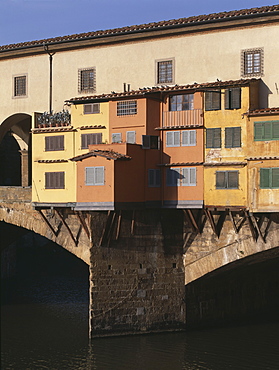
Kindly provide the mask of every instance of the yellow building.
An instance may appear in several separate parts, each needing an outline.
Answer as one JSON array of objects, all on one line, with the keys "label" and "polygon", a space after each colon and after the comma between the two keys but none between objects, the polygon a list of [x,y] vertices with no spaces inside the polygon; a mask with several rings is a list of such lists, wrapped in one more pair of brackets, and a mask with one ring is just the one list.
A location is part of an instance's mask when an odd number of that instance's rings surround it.
[{"label": "yellow building", "polygon": [[254,79],[246,80],[230,81],[224,84],[216,84],[216,87],[206,91],[204,97],[205,148],[204,177],[204,202],[206,207],[233,208],[235,207],[240,208],[247,206],[247,164],[246,160],[247,152],[247,148],[250,140],[247,132],[246,121],[244,114],[250,109],[254,109],[258,107],[258,88],[261,80]]},{"label": "yellow building", "polygon": [[61,112],[53,115],[43,114],[44,115],[35,114],[33,118],[32,139],[32,150],[33,154],[32,167],[32,201],[35,206],[49,206],[72,207],[76,201],[76,163],[68,159],[87,152],[89,145],[96,144],[106,143],[108,139],[108,103],[99,103],[89,104],[86,102],[80,102],[71,106],[71,115]]},{"label": "yellow building", "polygon": [[279,212],[279,108],[264,109],[251,111],[247,114],[247,131],[250,138],[247,147],[247,163],[249,187],[248,188],[248,203],[249,209],[253,212]]}]

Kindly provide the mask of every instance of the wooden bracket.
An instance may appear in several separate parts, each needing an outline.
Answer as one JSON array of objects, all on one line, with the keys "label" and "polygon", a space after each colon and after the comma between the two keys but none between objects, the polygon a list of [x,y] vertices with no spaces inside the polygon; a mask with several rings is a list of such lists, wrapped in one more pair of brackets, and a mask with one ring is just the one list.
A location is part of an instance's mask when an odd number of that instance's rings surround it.
[{"label": "wooden bracket", "polygon": [[247,210],[244,210],[244,213],[246,218],[248,222],[249,227],[254,241],[258,240],[257,239],[257,233],[255,229],[250,215]]},{"label": "wooden bracket", "polygon": [[215,224],[214,219],[211,212],[206,208],[204,211],[206,215],[207,219],[208,219],[213,231],[218,238],[219,236],[216,225]]},{"label": "wooden bracket", "polygon": [[41,209],[38,209],[38,211],[45,222],[49,228],[55,236],[56,238],[58,235],[58,231],[55,231],[55,230],[48,220],[44,214]]},{"label": "wooden bracket", "polygon": [[184,209],[183,211],[187,218],[190,224],[193,231],[198,233],[201,234],[201,231],[198,225],[198,221],[196,221],[196,220],[191,209]]},{"label": "wooden bracket", "polygon": [[75,245],[76,247],[78,244],[78,239],[75,238],[71,230],[68,225],[64,219],[62,215],[58,210],[59,209],[55,209],[56,212],[58,216],[61,220],[63,224],[66,228],[69,234]]},{"label": "wooden bracket", "polygon": [[85,232],[89,240],[91,241],[92,237],[91,239],[91,234],[89,229],[86,223],[84,217],[83,219],[83,215],[81,211],[77,211],[74,213],[76,213]]}]

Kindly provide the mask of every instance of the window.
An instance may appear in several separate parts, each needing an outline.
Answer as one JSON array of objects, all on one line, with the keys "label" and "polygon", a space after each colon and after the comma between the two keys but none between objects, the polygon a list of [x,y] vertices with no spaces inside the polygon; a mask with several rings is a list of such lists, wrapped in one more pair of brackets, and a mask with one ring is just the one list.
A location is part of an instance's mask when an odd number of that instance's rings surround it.
[{"label": "window", "polygon": [[95,68],[90,68],[86,69],[80,69],[79,72],[79,92],[93,92],[95,91],[96,73]]},{"label": "window", "polygon": [[170,97],[169,102],[169,110],[172,111],[176,111],[193,110],[194,99],[194,95],[192,94],[185,94],[183,95],[174,95]]},{"label": "window", "polygon": [[161,173],[160,169],[149,169],[148,172],[148,186],[151,187],[160,187],[161,185]]},{"label": "window", "polygon": [[63,172],[46,172],[45,175],[45,189],[64,189],[65,187],[65,173]]},{"label": "window", "polygon": [[182,131],[182,146],[196,146],[196,130],[184,130],[186,131]]},{"label": "window", "polygon": [[98,166],[100,167],[86,167],[85,170],[85,185],[93,185],[95,186],[100,185],[104,185],[104,167],[102,166]]},{"label": "window", "polygon": [[275,140],[279,140],[279,120],[275,121],[254,122],[254,141],[264,141]]},{"label": "window", "polygon": [[14,77],[14,95],[15,97],[26,96],[27,94],[27,76],[25,75],[21,76],[18,76]]},{"label": "window", "polygon": [[137,114],[137,101],[133,100],[129,101],[125,101],[117,102],[117,116],[133,115]]},{"label": "window", "polygon": [[173,60],[168,60],[164,61],[157,61],[157,74],[156,83],[159,84],[169,84],[173,83],[174,80],[173,75]]},{"label": "window", "polygon": [[206,130],[206,148],[221,148],[221,128],[209,128],[207,129]]},{"label": "window", "polygon": [[159,146],[160,142],[159,141],[159,137],[154,135],[155,136],[149,135],[142,135],[142,149],[159,149]]},{"label": "window", "polygon": [[271,188],[279,188],[279,167],[277,168],[260,168],[260,188],[264,189]]},{"label": "window", "polygon": [[241,107],[241,88],[230,88],[225,90],[225,109],[240,109]]},{"label": "window", "polygon": [[252,76],[259,76],[263,75],[263,48],[261,48],[257,49],[243,50],[241,54],[242,75],[243,77]]},{"label": "window", "polygon": [[135,144],[136,142],[136,132],[134,131],[127,131],[126,134],[126,142],[131,144]]},{"label": "window", "polygon": [[180,146],[180,131],[169,131],[167,132],[166,133],[166,146],[169,147],[176,147]]},{"label": "window", "polygon": [[122,137],[121,133],[112,133],[112,143],[121,143],[122,141]]},{"label": "window", "polygon": [[239,172],[237,171],[216,171],[216,189],[238,189],[238,182]]},{"label": "window", "polygon": [[232,148],[241,147],[241,127],[228,127],[226,128],[225,129],[225,147],[228,148]]},{"label": "window", "polygon": [[60,135],[58,136],[49,136],[45,137],[45,151],[59,151],[64,150],[64,135]]},{"label": "window", "polygon": [[186,168],[182,168],[182,186],[196,186],[196,168],[194,167],[190,167]]},{"label": "window", "polygon": [[206,91],[205,94],[205,110],[207,111],[216,110],[220,110],[221,108],[221,92],[220,90],[217,90],[213,91]]},{"label": "window", "polygon": [[93,103],[91,104],[84,104],[83,109],[84,107],[84,114],[95,114],[100,113],[100,104],[98,103]]},{"label": "window", "polygon": [[101,144],[102,142],[102,133],[91,133],[89,134],[81,134],[81,149],[88,149],[88,146],[91,145]]},{"label": "window", "polygon": [[186,186],[196,186],[196,167],[184,167],[182,168],[168,168],[167,171],[166,178],[167,182],[167,186],[181,186],[179,185]]}]

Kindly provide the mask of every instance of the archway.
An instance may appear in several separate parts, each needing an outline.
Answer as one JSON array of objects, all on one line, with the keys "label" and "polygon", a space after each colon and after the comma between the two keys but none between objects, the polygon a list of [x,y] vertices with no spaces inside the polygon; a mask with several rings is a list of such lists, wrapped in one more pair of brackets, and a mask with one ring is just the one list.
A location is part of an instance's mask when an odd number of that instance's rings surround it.
[{"label": "archway", "polygon": [[30,133],[31,129],[31,116],[24,113],[18,113],[9,117],[3,121],[0,127],[0,186],[31,186],[31,137]]}]

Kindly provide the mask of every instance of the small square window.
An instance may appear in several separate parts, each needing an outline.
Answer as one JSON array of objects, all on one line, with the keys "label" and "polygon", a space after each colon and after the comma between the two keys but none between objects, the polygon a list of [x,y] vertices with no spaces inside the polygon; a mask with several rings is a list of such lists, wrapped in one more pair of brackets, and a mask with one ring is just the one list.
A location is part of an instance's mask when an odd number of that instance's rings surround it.
[{"label": "small square window", "polygon": [[95,68],[90,68],[86,69],[80,69],[79,72],[79,92],[82,93],[90,92],[94,92],[96,88],[96,72]]},{"label": "small square window", "polygon": [[19,97],[26,96],[27,94],[27,76],[25,75],[21,75],[23,76],[18,76],[14,77],[14,97]]},{"label": "small square window", "polygon": [[137,113],[137,102],[136,100],[133,100],[129,101],[125,101],[117,102],[117,116],[136,115]]},{"label": "small square window", "polygon": [[241,73],[242,77],[257,76],[262,76],[263,74],[263,48],[258,48],[260,49],[255,49],[243,50],[241,53],[241,63],[242,69]]},{"label": "small square window", "polygon": [[100,113],[100,104],[98,103],[95,103],[91,104],[84,104],[83,109],[84,107],[83,113],[86,114],[96,114]]},{"label": "small square window", "polygon": [[173,84],[174,82],[174,61],[172,60],[166,60],[162,61],[156,61],[156,83],[159,84]]},{"label": "small square window", "polygon": [[238,189],[239,183],[238,185],[239,177],[239,172],[237,171],[216,171],[216,189]]}]

